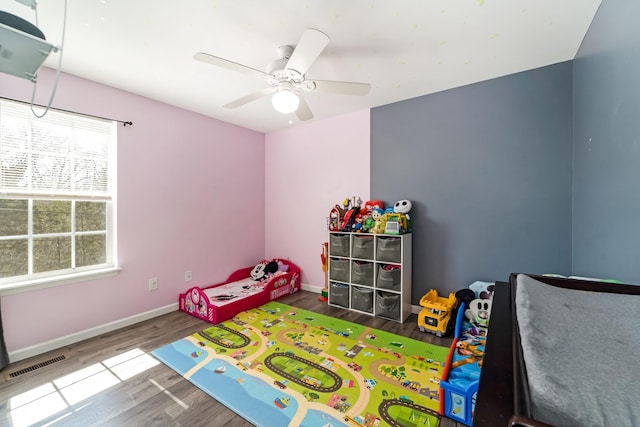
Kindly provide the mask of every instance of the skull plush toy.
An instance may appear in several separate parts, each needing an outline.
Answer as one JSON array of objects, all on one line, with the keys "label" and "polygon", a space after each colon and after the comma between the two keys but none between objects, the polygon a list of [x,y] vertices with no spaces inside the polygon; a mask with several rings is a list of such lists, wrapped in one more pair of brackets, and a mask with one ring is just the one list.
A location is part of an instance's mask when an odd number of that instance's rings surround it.
[{"label": "skull plush toy", "polygon": [[393,209],[395,213],[399,213],[404,214],[406,215],[407,219],[409,219],[409,215],[408,214],[412,207],[412,205],[411,201],[407,200],[400,200],[395,203]]}]

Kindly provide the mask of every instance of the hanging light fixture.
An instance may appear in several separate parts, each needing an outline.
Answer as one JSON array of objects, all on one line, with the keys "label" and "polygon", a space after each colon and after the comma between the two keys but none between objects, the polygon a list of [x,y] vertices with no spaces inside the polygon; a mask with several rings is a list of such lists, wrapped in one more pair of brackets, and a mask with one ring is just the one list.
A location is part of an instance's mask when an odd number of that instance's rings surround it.
[{"label": "hanging light fixture", "polygon": [[[46,41],[43,33],[34,25],[20,17],[4,11],[0,11],[0,54],[0,72],[27,79],[35,82],[38,70],[51,51],[56,52],[59,48]],[[15,0],[35,10],[37,5],[34,0]]]},{"label": "hanging light fixture", "polygon": [[[63,47],[56,46],[46,41],[44,34],[38,27],[20,17],[4,11],[0,11],[0,72],[27,79],[34,83],[31,98],[31,111],[36,117],[41,118],[48,112],[56,92],[61,70]],[[60,52],[52,91],[47,106],[40,115],[33,109],[37,82],[37,73],[50,53]],[[15,1],[29,7],[36,13],[36,23],[37,21],[37,0],[17,0]],[[64,0],[64,17],[62,27],[62,45],[64,45],[67,17],[67,0]]]},{"label": "hanging light fixture", "polygon": [[299,97],[292,90],[292,85],[288,82],[281,82],[279,86],[278,90],[272,97],[272,104],[275,110],[283,114],[287,114],[295,112],[298,108],[300,103]]}]

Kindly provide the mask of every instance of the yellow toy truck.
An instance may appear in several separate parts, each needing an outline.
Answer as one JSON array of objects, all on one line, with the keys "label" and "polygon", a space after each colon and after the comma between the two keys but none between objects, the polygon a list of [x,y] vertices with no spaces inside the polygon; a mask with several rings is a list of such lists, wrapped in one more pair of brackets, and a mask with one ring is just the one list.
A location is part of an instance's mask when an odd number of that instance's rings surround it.
[{"label": "yellow toy truck", "polygon": [[418,324],[420,331],[432,333],[439,337],[445,335],[452,330],[454,323],[452,319],[452,315],[457,305],[457,300],[454,294],[451,292],[447,298],[438,296],[437,290],[432,289],[420,299],[420,304],[423,308],[418,315]]}]

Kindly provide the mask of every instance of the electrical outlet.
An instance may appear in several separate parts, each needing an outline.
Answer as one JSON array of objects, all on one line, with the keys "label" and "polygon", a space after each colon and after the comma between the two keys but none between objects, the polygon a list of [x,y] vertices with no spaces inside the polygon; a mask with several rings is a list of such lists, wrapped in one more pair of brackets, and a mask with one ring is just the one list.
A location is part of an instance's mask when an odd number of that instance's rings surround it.
[{"label": "electrical outlet", "polygon": [[153,278],[149,279],[149,290],[152,291],[157,290],[158,288],[158,279],[156,278]]},{"label": "electrical outlet", "polygon": [[185,270],[185,282],[191,282],[192,280],[192,272],[191,270],[187,270],[186,272]]}]

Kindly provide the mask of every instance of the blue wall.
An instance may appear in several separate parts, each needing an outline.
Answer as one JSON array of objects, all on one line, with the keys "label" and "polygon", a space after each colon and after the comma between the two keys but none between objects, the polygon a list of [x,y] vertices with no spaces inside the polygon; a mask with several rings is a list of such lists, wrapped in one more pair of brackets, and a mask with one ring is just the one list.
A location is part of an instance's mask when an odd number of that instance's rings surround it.
[{"label": "blue wall", "polygon": [[637,22],[640,15],[640,1],[603,0],[574,62],[574,157],[573,274],[615,278],[626,282],[640,283],[640,48],[640,27]]},{"label": "blue wall", "polygon": [[477,280],[506,280],[511,272],[571,274],[572,108],[572,62],[566,62],[376,108],[371,111],[371,197],[392,203],[404,197],[413,201],[413,303],[417,304],[421,296],[433,287],[442,293],[454,292]]}]

